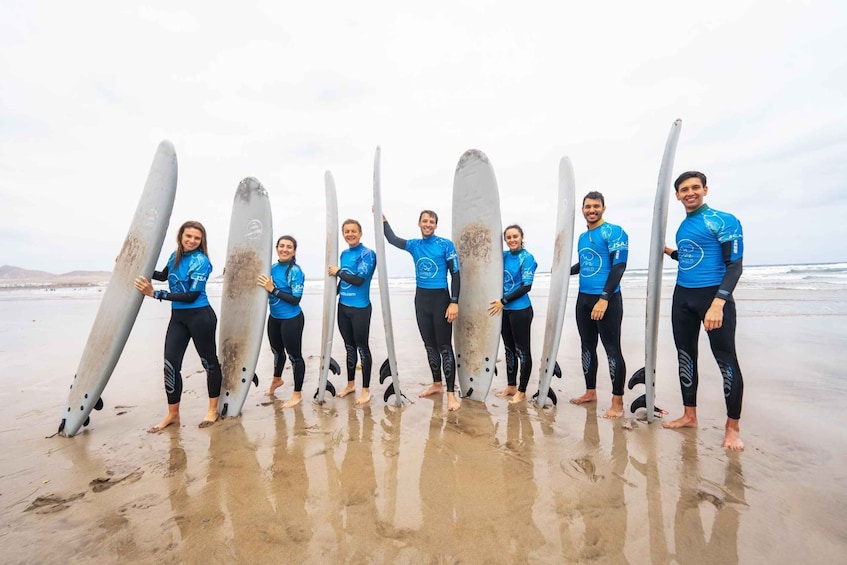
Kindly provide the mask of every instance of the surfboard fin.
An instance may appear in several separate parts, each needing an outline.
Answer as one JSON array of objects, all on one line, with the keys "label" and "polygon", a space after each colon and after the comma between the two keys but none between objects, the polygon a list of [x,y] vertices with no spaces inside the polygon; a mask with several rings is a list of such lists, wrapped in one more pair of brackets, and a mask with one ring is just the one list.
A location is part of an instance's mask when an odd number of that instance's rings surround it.
[{"label": "surfboard fin", "polygon": [[554,364],[553,375],[559,378],[562,378],[562,372],[560,367],[557,361]]},{"label": "surfboard fin", "polygon": [[[331,357],[330,360],[330,364],[329,368],[330,372],[331,372],[336,375],[340,375],[341,371],[340,367],[338,363],[335,359]],[[329,383],[328,381],[328,385],[329,387]]]},{"label": "surfboard fin", "polygon": [[[326,392],[330,393],[334,398],[336,395],[336,390],[333,384],[327,378],[326,385]],[[320,391],[320,384],[316,389],[312,399],[317,399]]]},{"label": "surfboard fin", "polygon": [[94,409],[99,411],[100,409],[101,411],[104,406],[104,404],[102,398],[103,397],[99,398],[96,404],[94,405]]},{"label": "surfboard fin", "polygon": [[66,419],[63,418],[60,423],[57,433],[61,434],[65,427],[66,423]]},{"label": "surfboard fin", "polygon": [[632,390],[637,384],[646,384],[646,373],[645,368],[642,367],[633,374],[629,380],[627,385],[629,390]]},{"label": "surfboard fin", "polygon": [[228,410],[228,403],[224,403],[220,413],[221,418],[225,418],[227,414]]},{"label": "surfboard fin", "polygon": [[[389,385],[386,389],[383,396],[385,402],[387,403],[390,397],[395,394],[395,391],[393,382],[389,384]],[[382,378],[381,376],[381,380],[382,382]]]},{"label": "surfboard fin", "polygon": [[[631,403],[630,407],[630,411],[634,414],[637,409],[642,408],[646,409],[646,393],[637,398]],[[654,413],[660,417],[668,412],[655,405],[654,406]]]},{"label": "surfboard fin", "polygon": [[[558,400],[555,392],[551,387],[548,390],[547,396],[551,401],[554,406],[557,405]],[[536,391],[532,398],[533,401],[537,401],[539,395],[539,391]]]},{"label": "surfboard fin", "polygon": [[89,425],[90,421],[90,417],[91,416],[87,417],[83,424],[83,427],[87,427]]},{"label": "surfboard fin", "polygon": [[386,379],[391,376],[391,372],[389,360],[387,358],[380,367],[379,372],[379,381],[382,385]]},{"label": "surfboard fin", "polygon": [[259,386],[259,379],[257,375],[257,374],[254,373],[252,380],[253,384],[257,387]]}]

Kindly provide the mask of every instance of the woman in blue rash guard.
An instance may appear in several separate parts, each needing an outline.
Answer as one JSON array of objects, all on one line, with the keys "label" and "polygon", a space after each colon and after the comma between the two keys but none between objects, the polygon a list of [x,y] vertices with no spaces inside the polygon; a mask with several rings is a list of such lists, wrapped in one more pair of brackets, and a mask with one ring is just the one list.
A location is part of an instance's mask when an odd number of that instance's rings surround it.
[{"label": "woman in blue rash guard", "polygon": [[[510,404],[526,401],[526,391],[532,367],[530,331],[534,313],[528,293],[532,285],[537,264],[532,254],[523,248],[523,229],[517,224],[506,227],[504,231],[504,239],[509,249],[504,252],[504,285],[502,298],[493,300],[488,313],[493,316],[502,311],[502,335],[505,351],[507,375],[507,387],[495,395],[499,397],[511,397]],[[520,382],[516,379],[520,368]]]},{"label": "woman in blue rash guard", "polygon": [[337,319],[339,330],[344,341],[346,352],[347,386],[337,394],[341,398],[355,392],[355,374],[357,363],[357,356],[361,360],[362,376],[362,391],[356,402],[357,406],[368,403],[370,399],[369,387],[372,369],[372,358],[369,346],[369,332],[372,310],[369,294],[371,282],[376,266],[376,256],[374,252],[361,244],[362,231],[361,224],[355,219],[346,219],[342,225],[342,234],[349,247],[340,254],[340,265],[328,265],[328,274],[340,279],[338,286],[339,301]]},{"label": "woman in blue rash guard", "polygon": [[[396,236],[386,218],[382,218],[385,238],[390,244],[411,254],[415,262],[416,284],[415,305],[417,324],[424,343],[433,383],[427,390],[420,393],[419,397],[440,396],[445,390],[441,378],[442,365],[447,387],[448,411],[460,410],[460,404],[455,393],[455,356],[452,344],[452,322],[458,317],[458,302],[460,290],[459,262],[453,241],[434,235],[438,220],[437,214],[430,209],[420,212],[418,226],[421,232],[421,238],[407,240]],[[447,278],[448,271],[451,277],[449,290]]]},{"label": "woman in blue rash guard", "polygon": [[305,278],[302,270],[296,263],[297,242],[291,235],[284,235],[279,238],[276,247],[279,261],[272,266],[270,276],[262,275],[258,276],[258,285],[263,287],[269,294],[269,307],[270,311],[267,327],[269,341],[274,355],[274,371],[272,381],[266,396],[274,396],[275,390],[283,384],[282,373],[285,364],[286,352],[292,364],[294,376],[294,393],[283,405],[283,409],[299,405],[302,401],[302,390],[305,374],[305,363],[302,353],[302,338],[304,327],[304,315],[299,304],[303,293]]},{"label": "woman in blue rash guard", "polygon": [[197,352],[206,371],[209,402],[207,414],[198,427],[204,428],[210,426],[218,419],[217,409],[222,380],[221,368],[217,358],[215,338],[217,317],[209,302],[205,289],[207,281],[212,271],[212,266],[208,258],[206,230],[200,222],[186,221],[179,229],[177,236],[177,249],[170,257],[163,271],[155,271],[152,278],[159,281],[168,281],[169,290],[154,290],[151,282],[141,275],[134,280],[135,287],[146,296],[171,302],[172,312],[165,339],[164,358],[164,382],[168,405],[168,414],[159,424],[149,429],[149,433],[156,433],[172,424],[178,425],[180,420],[180,403],[183,386],[181,374],[181,366],[189,341],[193,340]]}]

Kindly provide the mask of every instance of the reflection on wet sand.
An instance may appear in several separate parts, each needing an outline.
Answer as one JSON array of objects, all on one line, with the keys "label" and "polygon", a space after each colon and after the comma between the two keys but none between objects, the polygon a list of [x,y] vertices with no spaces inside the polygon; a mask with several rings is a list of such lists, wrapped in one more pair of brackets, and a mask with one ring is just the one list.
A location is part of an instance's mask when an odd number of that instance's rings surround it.
[{"label": "reflection on wet sand", "polygon": [[[275,408],[273,416],[274,420],[275,436],[270,481],[270,485],[275,508],[274,520],[280,527],[284,544],[286,560],[292,563],[306,562],[313,531],[311,519],[306,510],[306,504],[310,483],[305,464],[304,450],[306,427],[303,411],[299,408],[286,412],[279,408]],[[290,413],[294,420],[293,430],[289,432],[286,418]]]},{"label": "reflection on wet sand", "polygon": [[646,481],[645,488],[649,544],[650,563],[663,564],[670,563],[671,558],[668,548],[664,525],[664,516],[661,498],[661,490],[660,471],[658,463],[659,459],[659,451],[656,446],[656,440],[655,433],[657,424],[653,424],[653,428],[641,436],[645,444],[644,448],[646,452],[645,462],[638,461],[634,456],[630,457],[631,467],[644,476]]},{"label": "reflection on wet sand", "polygon": [[[680,491],[675,513],[674,530],[677,563],[711,563],[738,564],[738,533],[740,518],[738,506],[746,506],[744,485],[740,455],[732,453],[728,455],[723,486],[705,479],[701,474],[696,436],[689,434],[683,439],[681,447],[681,470]],[[703,508],[714,510],[712,526],[708,537],[703,522]]]}]

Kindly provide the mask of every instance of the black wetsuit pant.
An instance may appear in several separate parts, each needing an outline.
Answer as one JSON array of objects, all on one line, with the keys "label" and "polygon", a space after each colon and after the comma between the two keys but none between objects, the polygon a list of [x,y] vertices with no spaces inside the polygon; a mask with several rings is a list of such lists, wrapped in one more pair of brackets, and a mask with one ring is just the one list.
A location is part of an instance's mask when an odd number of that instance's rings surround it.
[{"label": "black wetsuit pant", "polygon": [[168,405],[180,403],[183,386],[181,367],[189,342],[193,340],[195,348],[207,373],[207,388],[209,398],[216,398],[220,396],[222,377],[221,367],[217,357],[215,340],[217,317],[211,305],[198,308],[180,309],[172,309],[172,313],[166,334],[164,352],[164,382]]},{"label": "black wetsuit pant", "polygon": [[301,311],[297,316],[287,319],[281,319],[269,316],[267,326],[268,337],[274,356],[274,377],[281,377],[285,363],[287,352],[288,358],[292,363],[294,378],[294,392],[302,392],[305,374],[305,363],[302,353],[302,338],[304,327],[304,315]]},{"label": "black wetsuit pant", "polygon": [[372,359],[369,344],[369,332],[372,310],[371,304],[364,308],[358,308],[339,304],[337,318],[339,330],[345,344],[346,356],[347,382],[354,382],[357,362],[357,355],[361,359],[363,388],[369,388],[372,369]]},{"label": "black wetsuit pant", "polygon": [[415,298],[415,304],[417,324],[426,349],[428,362],[432,373],[433,382],[441,382],[442,364],[447,392],[454,392],[455,382],[455,357],[452,345],[452,324],[447,321],[445,315],[450,302],[450,297],[447,289],[426,289],[417,287]]},{"label": "black wetsuit pant", "polygon": [[624,383],[626,372],[626,367],[621,348],[621,326],[623,314],[622,296],[620,292],[613,294],[609,299],[607,309],[602,320],[591,320],[591,313],[600,295],[591,295],[580,292],[577,297],[576,308],[576,322],[581,341],[581,361],[587,390],[595,390],[598,367],[597,354],[598,336],[602,343],[607,355],[613,395],[620,396],[624,395]]},{"label": "black wetsuit pant", "polygon": [[[505,351],[507,382],[508,386],[517,386],[519,391],[525,394],[532,369],[532,362],[530,342],[531,326],[534,314],[533,310],[531,306],[518,310],[503,310],[501,335],[502,335]],[[517,383],[518,366],[520,369],[520,384]]]},{"label": "black wetsuit pant", "polygon": [[[683,404],[687,407],[696,407],[698,380],[698,346],[699,332],[706,313],[717,293],[719,287],[715,286],[700,288],[685,288],[677,285],[674,291],[672,307],[672,322],[674,341],[677,349],[679,366],[679,375]],[[723,386],[728,418],[740,420],[743,394],[743,380],[735,349],[736,310],[734,301],[730,299],[724,304],[722,327],[707,332],[712,351],[723,378]]]}]

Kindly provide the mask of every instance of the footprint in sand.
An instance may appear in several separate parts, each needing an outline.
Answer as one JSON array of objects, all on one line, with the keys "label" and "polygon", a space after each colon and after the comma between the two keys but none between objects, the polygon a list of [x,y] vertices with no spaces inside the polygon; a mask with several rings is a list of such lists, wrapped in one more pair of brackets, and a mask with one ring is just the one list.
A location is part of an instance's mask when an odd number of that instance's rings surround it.
[{"label": "footprint in sand", "polygon": [[136,470],[120,478],[108,477],[102,477],[96,478],[89,483],[89,485],[92,489],[93,492],[102,492],[122,482],[132,483],[138,481],[142,476],[144,472],[139,469]]},{"label": "footprint in sand", "polygon": [[45,514],[57,512],[68,508],[71,502],[75,501],[85,496],[85,491],[65,497],[53,494],[40,496],[33,501],[23,512],[35,511],[39,514]]}]

